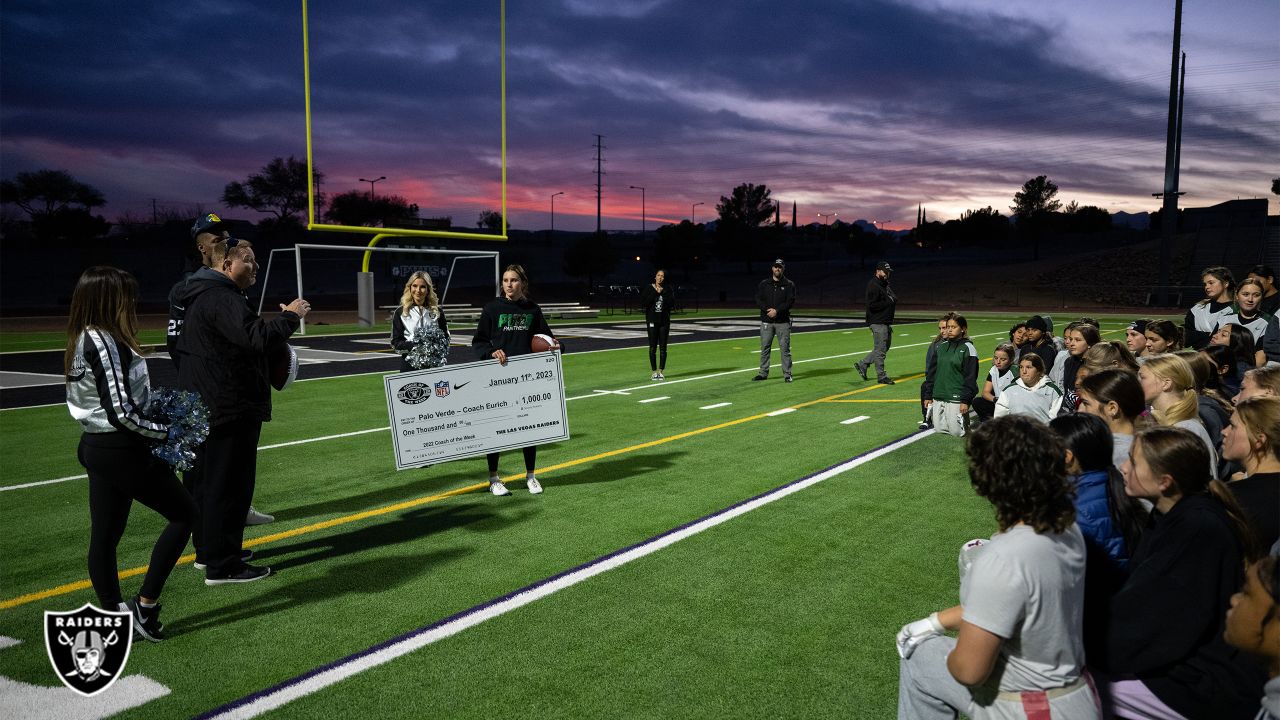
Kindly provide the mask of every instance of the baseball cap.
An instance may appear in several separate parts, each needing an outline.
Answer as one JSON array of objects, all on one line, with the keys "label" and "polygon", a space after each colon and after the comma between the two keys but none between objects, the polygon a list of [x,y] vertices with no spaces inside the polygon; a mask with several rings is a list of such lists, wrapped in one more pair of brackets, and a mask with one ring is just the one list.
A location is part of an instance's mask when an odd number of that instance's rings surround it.
[{"label": "baseball cap", "polygon": [[191,236],[194,240],[200,233],[206,233],[219,234],[223,229],[223,222],[221,218],[213,213],[206,213],[196,219],[191,229]]},{"label": "baseball cap", "polygon": [[1132,322],[1127,326],[1127,330],[1132,330],[1143,334],[1149,321],[1145,319],[1139,319]]},{"label": "baseball cap", "polygon": [[890,265],[887,261],[879,261],[876,266],[876,270],[880,270],[888,272],[892,272],[892,269]]},{"label": "baseball cap", "polygon": [[776,258],[772,264],[774,266],[785,267],[785,263],[782,258]]}]

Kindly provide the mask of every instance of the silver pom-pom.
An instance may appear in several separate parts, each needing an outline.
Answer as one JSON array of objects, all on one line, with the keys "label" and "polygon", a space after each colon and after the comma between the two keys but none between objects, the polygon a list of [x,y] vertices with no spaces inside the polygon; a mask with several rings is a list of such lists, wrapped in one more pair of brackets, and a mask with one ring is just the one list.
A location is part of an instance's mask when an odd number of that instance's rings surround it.
[{"label": "silver pom-pom", "polygon": [[196,449],[204,442],[209,433],[209,413],[198,393],[161,387],[153,388],[146,413],[156,421],[170,424],[168,438],[151,450],[152,454],[168,463],[176,471],[187,471],[194,466]]},{"label": "silver pom-pom", "polygon": [[415,369],[420,369],[440,367],[446,365],[449,346],[449,336],[447,332],[441,329],[436,321],[429,316],[425,316],[415,329],[412,338],[412,346],[405,356],[407,363]]}]

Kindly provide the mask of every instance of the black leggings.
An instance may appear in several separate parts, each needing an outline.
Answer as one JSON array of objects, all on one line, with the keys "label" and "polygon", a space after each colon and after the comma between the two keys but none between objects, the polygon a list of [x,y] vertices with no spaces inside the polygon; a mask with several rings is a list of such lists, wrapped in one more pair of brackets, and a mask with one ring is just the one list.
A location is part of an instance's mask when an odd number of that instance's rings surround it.
[{"label": "black leggings", "polygon": [[[526,472],[530,474],[534,473],[536,461],[537,446],[527,446],[522,449]],[[500,453],[495,452],[486,454],[487,463],[490,475],[496,475],[498,471],[498,464]]]},{"label": "black leggings", "polygon": [[[646,322],[647,327],[649,347],[649,359],[652,371],[664,369],[667,357],[667,348],[670,329],[670,322]],[[660,350],[660,359],[654,355]]]},{"label": "black leggings", "polygon": [[141,440],[121,432],[99,434],[83,433],[78,450],[78,459],[88,472],[91,529],[87,561],[90,579],[103,609],[115,612],[123,600],[118,576],[117,547],[126,527],[132,502],[136,500],[159,513],[169,521],[154,545],[149,564],[139,595],[153,600],[160,597],[163,586],[185,547],[198,513],[195,502],[183,487],[167,464],[151,455],[148,448]]}]

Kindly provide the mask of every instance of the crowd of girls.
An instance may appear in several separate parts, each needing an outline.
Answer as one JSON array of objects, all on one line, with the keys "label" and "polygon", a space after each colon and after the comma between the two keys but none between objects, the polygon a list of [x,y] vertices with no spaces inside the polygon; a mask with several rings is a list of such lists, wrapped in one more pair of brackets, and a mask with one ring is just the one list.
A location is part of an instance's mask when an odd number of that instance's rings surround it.
[{"label": "crowd of girls", "polygon": [[[1205,298],[1190,309],[1181,325],[1165,319],[1140,319],[1127,325],[1123,341],[1107,340],[1095,319],[1083,318],[1067,324],[1056,339],[1051,318],[1036,316],[1009,329],[1009,342],[998,344],[977,397],[956,390],[977,387],[977,369],[958,361],[966,334],[953,313],[944,317],[927,363],[925,405],[951,404],[946,414],[928,413],[936,431],[967,437],[972,486],[994,506],[999,531],[991,540],[967,542],[961,554],[960,604],[902,627],[899,718],[1034,718],[1280,718],[1280,328],[1273,313],[1278,298],[1273,272],[1261,266],[1239,283],[1225,267],[1202,272]],[[953,420],[961,401],[972,397],[973,414]]]}]

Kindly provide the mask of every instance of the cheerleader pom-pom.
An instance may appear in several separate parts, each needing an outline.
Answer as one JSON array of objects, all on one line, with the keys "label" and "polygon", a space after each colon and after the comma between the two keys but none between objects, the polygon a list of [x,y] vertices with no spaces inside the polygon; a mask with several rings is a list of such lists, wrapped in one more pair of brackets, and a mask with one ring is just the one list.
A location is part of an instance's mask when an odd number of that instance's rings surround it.
[{"label": "cheerleader pom-pom", "polygon": [[168,388],[155,388],[147,412],[153,419],[170,425],[167,439],[153,449],[152,453],[178,471],[187,471],[194,465],[196,449],[204,442],[209,433],[209,413],[198,393]]},{"label": "cheerleader pom-pom", "polygon": [[431,368],[444,366],[447,362],[447,357],[449,346],[449,336],[433,323],[421,323],[415,331],[413,338],[413,345],[405,356],[406,362],[415,369]]}]

